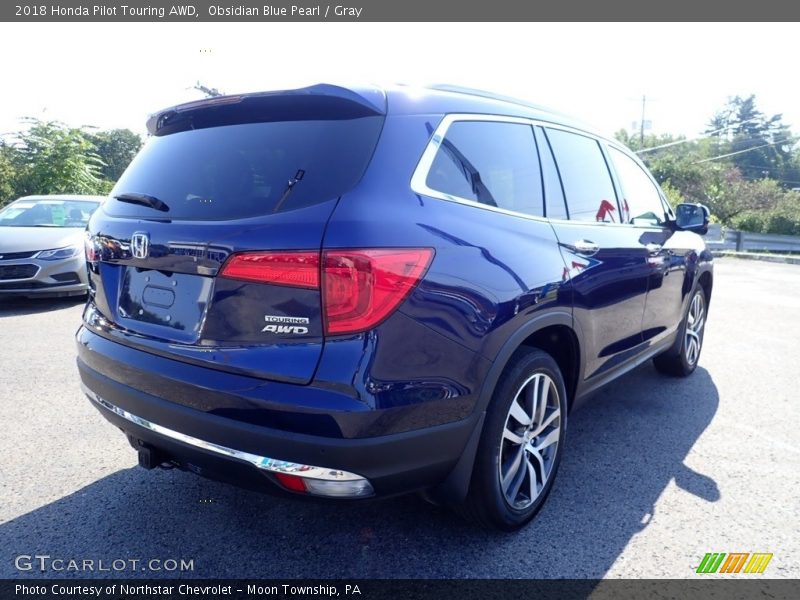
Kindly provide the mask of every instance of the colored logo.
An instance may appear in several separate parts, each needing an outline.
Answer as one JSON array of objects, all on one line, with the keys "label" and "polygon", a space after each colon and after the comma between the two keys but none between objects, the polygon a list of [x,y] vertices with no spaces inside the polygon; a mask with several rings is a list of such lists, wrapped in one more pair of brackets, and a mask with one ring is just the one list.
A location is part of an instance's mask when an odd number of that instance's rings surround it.
[{"label": "colored logo", "polygon": [[703,574],[724,573],[741,573],[762,574],[773,557],[773,553],[706,553],[695,572]]}]

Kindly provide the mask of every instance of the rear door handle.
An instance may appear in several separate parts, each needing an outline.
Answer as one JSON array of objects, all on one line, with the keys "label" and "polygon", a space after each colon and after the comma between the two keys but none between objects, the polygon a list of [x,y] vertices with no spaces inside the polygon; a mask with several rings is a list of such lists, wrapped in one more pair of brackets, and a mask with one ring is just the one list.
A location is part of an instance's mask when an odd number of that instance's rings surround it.
[{"label": "rear door handle", "polygon": [[584,239],[574,242],[573,247],[576,253],[585,256],[592,256],[597,253],[600,249],[598,245],[592,241]]}]

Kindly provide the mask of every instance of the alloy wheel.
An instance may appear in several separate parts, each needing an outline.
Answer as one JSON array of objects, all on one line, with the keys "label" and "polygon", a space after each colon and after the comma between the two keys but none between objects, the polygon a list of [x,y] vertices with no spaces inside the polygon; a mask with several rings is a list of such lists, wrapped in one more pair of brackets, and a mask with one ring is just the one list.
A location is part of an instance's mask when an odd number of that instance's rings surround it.
[{"label": "alloy wheel", "polygon": [[500,458],[498,466],[501,490],[510,507],[520,510],[528,508],[541,494],[552,472],[558,450],[561,425],[561,412],[557,386],[552,378],[541,372],[533,375],[522,384],[510,406],[501,438]]},{"label": "alloy wheel", "polygon": [[696,293],[692,299],[688,312],[684,346],[685,350],[685,357],[688,364],[693,367],[697,361],[701,350],[703,329],[705,324],[705,312],[704,299],[702,293]]}]

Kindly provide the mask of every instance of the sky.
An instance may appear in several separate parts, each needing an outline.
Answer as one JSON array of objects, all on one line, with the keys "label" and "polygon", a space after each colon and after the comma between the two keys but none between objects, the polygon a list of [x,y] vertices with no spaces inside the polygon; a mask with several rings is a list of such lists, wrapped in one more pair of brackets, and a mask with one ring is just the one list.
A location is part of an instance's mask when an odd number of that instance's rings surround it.
[{"label": "sky", "polygon": [[800,82],[787,62],[796,59],[799,24],[547,23],[453,24],[399,23],[0,23],[0,134],[19,130],[23,116],[63,121],[72,126],[92,125],[103,129],[125,127],[144,134],[147,115],[162,108],[203,96],[191,87],[197,82],[230,93],[292,88],[317,83],[445,83],[480,88],[549,106],[580,118],[608,135],[641,119],[642,95],[646,96],[645,115],[656,133],[698,135],[729,96],[756,94],[758,107],[767,114],[783,113],[784,121],[800,131]]}]

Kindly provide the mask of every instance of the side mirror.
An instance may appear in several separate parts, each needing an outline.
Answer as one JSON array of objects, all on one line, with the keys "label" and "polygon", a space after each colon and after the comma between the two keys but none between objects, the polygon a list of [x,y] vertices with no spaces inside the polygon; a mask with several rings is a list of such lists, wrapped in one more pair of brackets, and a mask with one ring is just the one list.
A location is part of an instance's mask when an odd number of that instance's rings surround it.
[{"label": "side mirror", "polygon": [[704,236],[708,230],[710,212],[706,205],[683,203],[676,206],[676,218],[675,222],[677,229],[685,231],[690,231]]}]

